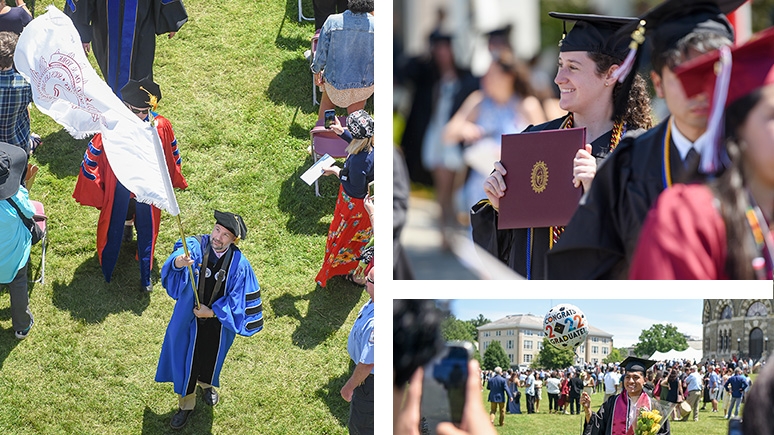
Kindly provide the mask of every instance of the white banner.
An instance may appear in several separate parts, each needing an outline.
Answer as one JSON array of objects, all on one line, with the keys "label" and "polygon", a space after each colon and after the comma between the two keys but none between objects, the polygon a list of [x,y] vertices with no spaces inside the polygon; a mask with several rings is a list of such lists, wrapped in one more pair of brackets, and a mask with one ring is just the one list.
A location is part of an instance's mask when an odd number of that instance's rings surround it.
[{"label": "white banner", "polygon": [[77,31],[69,17],[52,5],[48,7],[46,13],[32,20],[25,28],[19,38],[14,57],[16,69],[31,84],[34,103],[39,110],[51,117],[75,138],[80,139],[96,133],[102,133],[104,149],[116,177],[127,189],[135,194],[137,201],[151,204],[174,215],[180,214],[156,129],[133,114],[113,92],[92,67],[85,54]]}]

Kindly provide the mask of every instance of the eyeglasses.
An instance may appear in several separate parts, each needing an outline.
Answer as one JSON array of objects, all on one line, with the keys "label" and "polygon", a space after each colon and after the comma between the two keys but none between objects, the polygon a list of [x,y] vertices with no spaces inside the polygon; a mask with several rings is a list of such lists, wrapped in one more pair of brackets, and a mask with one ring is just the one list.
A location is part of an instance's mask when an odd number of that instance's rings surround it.
[{"label": "eyeglasses", "polygon": [[130,107],[130,110],[135,114],[145,114],[147,115],[150,109],[149,108],[141,109],[134,108]]},{"label": "eyeglasses", "polygon": [[366,277],[366,281],[371,284],[373,285],[374,284],[374,280],[372,278],[368,277]]}]

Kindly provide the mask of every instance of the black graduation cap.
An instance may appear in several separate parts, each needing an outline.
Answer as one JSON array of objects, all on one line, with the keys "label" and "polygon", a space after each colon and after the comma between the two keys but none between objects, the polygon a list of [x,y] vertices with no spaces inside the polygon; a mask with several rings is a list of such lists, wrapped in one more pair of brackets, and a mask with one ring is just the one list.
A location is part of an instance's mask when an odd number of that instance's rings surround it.
[{"label": "black graduation cap", "polygon": [[445,41],[443,42],[448,42],[452,40],[452,35],[442,31],[439,27],[432,32],[430,34],[428,38],[431,43],[440,42]]},{"label": "black graduation cap", "polygon": [[121,89],[121,97],[123,101],[135,107],[140,108],[149,107],[154,110],[161,98],[161,93],[159,85],[154,82],[148,76],[138,81],[131,79]]},{"label": "black graduation cap", "polygon": [[733,42],[734,38],[733,28],[725,15],[733,11],[745,2],[745,0],[666,0],[640,16],[638,22],[628,24],[620,29],[620,34],[630,34],[630,51],[624,66],[619,69],[620,82],[626,77],[631,70],[636,70],[641,52],[638,47],[647,41],[650,53],[662,53],[676,47],[678,41],[690,33],[695,32],[699,33],[703,32],[714,33],[725,36]]},{"label": "black graduation cap", "polygon": [[655,361],[646,359],[632,356],[630,356],[623,360],[620,365],[625,368],[625,371],[638,371],[644,373],[652,366],[657,362]]},{"label": "black graduation cap", "polygon": [[[560,52],[582,51],[602,53],[620,60],[624,59],[628,51],[628,40],[617,33],[623,26],[638,21],[633,17],[619,17],[590,14],[580,14],[553,12],[549,12],[549,16],[563,20],[565,28],[560,46]],[[570,32],[566,32],[566,21],[574,21],[575,24]]]},{"label": "black graduation cap", "polygon": [[505,38],[509,38],[512,30],[512,26],[513,25],[509,24],[503,27],[497,28],[485,33],[486,36],[490,38],[495,37]]},{"label": "black graduation cap", "polygon": [[232,213],[215,210],[214,215],[216,222],[227,229],[238,238],[244,240],[246,237],[247,229],[241,216]]}]

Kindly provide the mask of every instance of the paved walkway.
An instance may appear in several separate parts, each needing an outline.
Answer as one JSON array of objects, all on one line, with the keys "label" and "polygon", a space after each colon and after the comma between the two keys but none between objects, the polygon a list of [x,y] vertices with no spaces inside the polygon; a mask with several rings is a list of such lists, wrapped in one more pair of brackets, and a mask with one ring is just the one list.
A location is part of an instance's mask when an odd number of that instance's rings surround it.
[{"label": "paved walkway", "polygon": [[407,221],[402,234],[402,241],[417,280],[460,280],[483,279],[513,279],[518,277],[504,265],[481,250],[476,248],[466,230],[461,228],[453,234],[453,251],[443,249],[441,233],[436,224],[439,208],[436,202],[411,195],[407,217]]}]

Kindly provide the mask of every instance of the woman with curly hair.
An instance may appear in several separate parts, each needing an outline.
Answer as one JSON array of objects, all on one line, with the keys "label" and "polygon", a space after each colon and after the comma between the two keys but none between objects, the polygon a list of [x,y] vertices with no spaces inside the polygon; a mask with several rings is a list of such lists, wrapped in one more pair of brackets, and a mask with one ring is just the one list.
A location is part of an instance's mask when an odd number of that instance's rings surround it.
[{"label": "woman with curly hair", "polygon": [[[651,128],[650,103],[644,81],[640,76],[628,89],[613,79],[613,74],[623,62],[628,50],[626,42],[612,38],[622,25],[629,23],[635,18],[608,17],[595,15],[567,14],[550,12],[551,17],[577,22],[561,42],[558,71],[554,81],[560,89],[560,107],[568,112],[566,116],[529,128],[525,131],[534,131],[581,127],[586,127],[586,136],[592,140],[585,148],[578,151],[573,162],[573,181],[576,188],[582,187],[586,192],[591,186],[598,163],[614,151],[622,137],[628,131]],[[499,200],[505,194],[506,186],[503,177],[508,170],[498,161],[494,172],[483,182],[487,198],[472,207],[473,240],[527,279],[544,279],[547,253],[559,239],[564,227],[551,227],[497,230]]]}]

